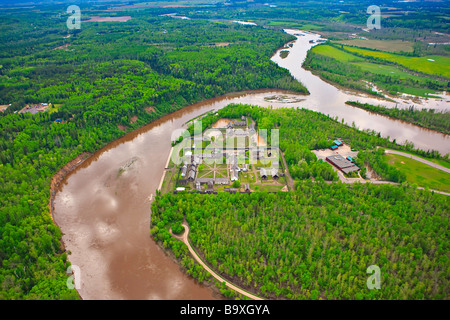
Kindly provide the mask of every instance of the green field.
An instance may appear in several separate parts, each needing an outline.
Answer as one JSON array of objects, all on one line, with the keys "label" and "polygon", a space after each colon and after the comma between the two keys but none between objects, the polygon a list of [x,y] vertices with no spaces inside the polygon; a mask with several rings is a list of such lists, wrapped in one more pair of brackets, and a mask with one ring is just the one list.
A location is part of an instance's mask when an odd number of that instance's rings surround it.
[{"label": "green field", "polygon": [[404,93],[412,95],[430,98],[436,98],[438,99],[442,97],[438,96],[440,94],[439,92],[435,92],[435,90],[428,89],[424,88],[414,88],[402,87],[401,90]]},{"label": "green field", "polygon": [[336,59],[340,61],[346,62],[363,61],[364,61],[364,59],[338,49],[332,46],[328,45],[321,45],[313,48],[313,51],[318,54],[319,54]]},{"label": "green field", "polygon": [[284,20],[279,20],[277,21],[271,21],[267,22],[268,27],[269,26],[277,26],[289,28],[294,28],[303,30],[307,31],[316,30],[320,30],[325,26],[321,25],[313,24],[309,23],[303,24],[299,22]]},{"label": "green field", "polygon": [[410,152],[406,150],[402,150],[402,152],[410,154],[421,158],[428,161],[435,163],[444,167],[450,169],[450,162],[444,160],[432,158],[428,158],[422,157],[414,153]]},{"label": "green field", "polygon": [[362,55],[375,58],[378,58],[404,66],[409,69],[432,75],[443,76],[450,79],[450,58],[441,56],[410,57],[401,55],[384,52],[374,51],[366,49],[358,48],[354,47],[344,46],[346,50]]},{"label": "green field", "polygon": [[450,174],[429,166],[417,161],[403,156],[391,154],[386,154],[384,156],[390,165],[393,165],[406,174],[407,181],[412,184],[416,184],[421,187],[427,187],[434,190],[442,190],[440,191],[450,192]]},{"label": "green field", "polygon": [[401,70],[397,67],[390,65],[383,65],[374,63],[366,62],[356,62],[352,64],[359,66],[362,69],[369,72],[379,74],[397,76],[401,78],[408,78],[417,80],[419,79],[423,79],[423,78],[410,74]]}]

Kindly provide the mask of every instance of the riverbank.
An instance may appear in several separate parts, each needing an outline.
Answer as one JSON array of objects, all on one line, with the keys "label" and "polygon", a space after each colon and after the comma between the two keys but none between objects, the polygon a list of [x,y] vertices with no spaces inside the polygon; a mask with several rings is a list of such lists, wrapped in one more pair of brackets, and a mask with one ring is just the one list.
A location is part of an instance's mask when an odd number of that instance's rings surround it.
[{"label": "riverbank", "polygon": [[73,172],[91,156],[92,154],[88,152],[83,152],[65,165],[52,177],[50,185],[49,209],[50,216],[54,222],[53,216],[54,204],[54,198],[59,188],[61,183]]}]

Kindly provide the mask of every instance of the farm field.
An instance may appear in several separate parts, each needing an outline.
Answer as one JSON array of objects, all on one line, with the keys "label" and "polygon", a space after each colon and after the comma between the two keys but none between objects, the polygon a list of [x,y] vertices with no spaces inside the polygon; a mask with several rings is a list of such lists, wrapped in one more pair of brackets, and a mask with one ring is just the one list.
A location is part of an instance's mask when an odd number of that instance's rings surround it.
[{"label": "farm field", "polygon": [[344,46],[344,49],[357,54],[369,57],[378,58],[404,66],[409,69],[420,72],[432,75],[441,76],[448,78],[450,78],[450,58],[446,57],[438,56],[412,57],[404,56],[390,53],[386,52],[382,52],[348,46]]},{"label": "farm field", "polygon": [[342,44],[350,46],[354,46],[385,51],[392,52],[397,52],[401,51],[406,52],[413,52],[413,42],[408,41],[396,40],[376,40],[352,39],[350,40],[336,41],[336,43]]},{"label": "farm field", "polygon": [[329,45],[321,45],[313,48],[314,53],[320,54],[329,57],[336,59],[343,62],[354,62],[359,61],[363,62],[365,60],[364,59],[351,54],[341,50]]}]

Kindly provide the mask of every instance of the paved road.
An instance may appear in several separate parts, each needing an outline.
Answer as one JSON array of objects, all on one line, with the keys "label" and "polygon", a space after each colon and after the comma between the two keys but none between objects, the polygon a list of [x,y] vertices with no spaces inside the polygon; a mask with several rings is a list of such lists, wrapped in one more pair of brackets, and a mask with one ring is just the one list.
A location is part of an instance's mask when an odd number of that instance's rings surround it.
[{"label": "paved road", "polygon": [[447,168],[435,163],[416,156],[406,153],[398,151],[393,150],[385,149],[385,153],[387,153],[399,155],[407,157],[423,163],[430,166],[443,171],[447,173],[450,173],[450,169]]},{"label": "paved road", "polygon": [[189,231],[190,231],[189,227],[185,221],[183,224],[185,231],[182,236],[177,236],[173,234],[171,235],[184,242],[187,246],[190,252],[196,261],[202,265],[204,269],[208,272],[215,278],[222,283],[224,282],[230,288],[251,299],[256,300],[263,300],[263,299],[248,292],[234,285],[221,277],[217,274],[205,264],[192,247],[188,239]]}]

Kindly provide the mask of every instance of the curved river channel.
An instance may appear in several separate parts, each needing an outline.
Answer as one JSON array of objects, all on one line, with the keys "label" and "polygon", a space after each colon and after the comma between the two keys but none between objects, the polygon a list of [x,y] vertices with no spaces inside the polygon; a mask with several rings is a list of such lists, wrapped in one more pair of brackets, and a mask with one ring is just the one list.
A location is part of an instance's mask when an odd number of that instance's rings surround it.
[{"label": "curved river channel", "polygon": [[[70,251],[69,261],[80,268],[81,287],[77,290],[83,299],[220,299],[211,289],[200,284],[182,272],[177,264],[162,251],[149,235],[150,215],[149,196],[154,194],[159,185],[171,147],[171,134],[175,129],[182,128],[187,121],[213,109],[217,110],[231,103],[242,103],[278,107],[303,107],[345,119],[346,124],[354,122],[360,129],[372,129],[401,143],[406,140],[413,141],[416,147],[427,149],[435,149],[443,153],[450,152],[449,136],[381,116],[376,115],[345,105],[344,101],[351,100],[381,104],[380,100],[345,92],[328,84],[301,68],[301,63],[312,45],[308,40],[316,40],[320,36],[307,33],[294,41],[287,58],[281,59],[277,51],[272,60],[289,71],[309,89],[311,96],[301,96],[276,90],[262,90],[232,94],[192,105],[164,117],[110,144],[93,155],[65,178],[55,196],[53,215],[54,221],[61,229],[66,250]],[[438,109],[447,109],[449,104],[441,100],[424,102]],[[269,101],[274,96],[292,98],[298,102]],[[299,31],[285,30],[290,34]],[[383,105],[394,105],[383,101]],[[126,171],[119,171],[123,167]]]}]

